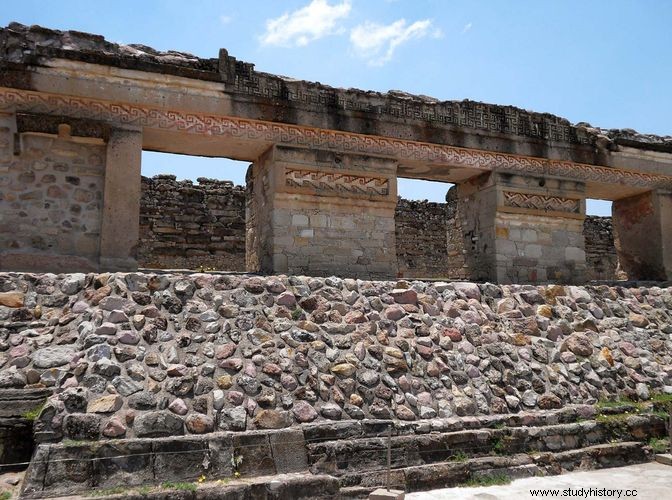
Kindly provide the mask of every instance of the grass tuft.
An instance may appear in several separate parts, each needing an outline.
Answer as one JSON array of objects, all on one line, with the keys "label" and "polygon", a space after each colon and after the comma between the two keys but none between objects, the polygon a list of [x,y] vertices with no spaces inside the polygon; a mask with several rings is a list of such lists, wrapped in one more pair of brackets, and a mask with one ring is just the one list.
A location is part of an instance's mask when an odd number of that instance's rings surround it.
[{"label": "grass tuft", "polygon": [[196,491],[197,487],[195,484],[186,482],[164,482],[161,487],[165,489],[170,489],[180,491]]},{"label": "grass tuft", "polygon": [[664,453],[669,451],[669,440],[665,438],[651,438],[648,443],[649,445],[655,453]]},{"label": "grass tuft", "polygon": [[471,478],[462,485],[462,487],[485,487],[490,486],[510,484],[512,479],[507,475],[503,473],[493,473],[495,474],[473,477]]},{"label": "grass tuft", "polygon": [[459,451],[454,455],[450,457],[450,461],[455,462],[466,462],[469,458],[467,454],[463,451]]},{"label": "grass tuft", "polygon": [[28,411],[23,414],[23,418],[24,418],[32,422],[36,420],[38,418],[46,403],[46,402],[39,405],[31,410]]}]

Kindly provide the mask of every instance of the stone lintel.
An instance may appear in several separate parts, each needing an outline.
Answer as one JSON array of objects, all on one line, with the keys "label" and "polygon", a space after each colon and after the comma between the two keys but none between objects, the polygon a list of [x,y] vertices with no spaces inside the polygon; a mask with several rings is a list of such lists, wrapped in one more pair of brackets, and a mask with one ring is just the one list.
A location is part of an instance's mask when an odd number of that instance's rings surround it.
[{"label": "stone lintel", "polygon": [[66,116],[60,116],[29,113],[16,113],[17,130],[19,133],[28,132],[36,132],[57,135],[59,134],[59,127],[66,125],[70,127],[70,134],[72,137],[93,138],[101,139],[106,142],[109,138],[110,128],[109,124],[94,120],[74,118]]},{"label": "stone lintel", "polygon": [[102,222],[100,245],[100,270],[132,270],[137,269],[136,253],[139,235],[139,218],[140,206],[142,134],[140,130],[112,129],[107,147]]}]

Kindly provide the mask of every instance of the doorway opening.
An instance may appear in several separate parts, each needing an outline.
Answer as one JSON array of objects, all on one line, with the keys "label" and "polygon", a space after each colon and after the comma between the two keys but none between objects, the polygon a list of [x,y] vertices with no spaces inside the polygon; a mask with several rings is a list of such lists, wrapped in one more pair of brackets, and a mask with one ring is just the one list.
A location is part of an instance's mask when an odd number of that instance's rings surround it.
[{"label": "doorway opening", "polygon": [[457,218],[456,203],[446,195],[454,185],[444,182],[399,178],[398,183],[399,196],[395,214],[396,247],[399,276],[407,278],[459,279],[465,271],[465,266],[461,231]]},{"label": "doorway opening", "polygon": [[142,178],[138,256],[139,267],[151,269],[184,269],[202,271],[245,271],[245,174],[250,162],[230,160],[225,158],[213,158],[143,151],[141,172]]},{"label": "doorway opening", "polygon": [[586,199],[586,218],[584,222],[583,232],[585,244],[587,275],[588,280],[616,280],[625,278],[620,270],[616,248],[611,215],[611,208],[612,202],[608,200],[592,199]]}]

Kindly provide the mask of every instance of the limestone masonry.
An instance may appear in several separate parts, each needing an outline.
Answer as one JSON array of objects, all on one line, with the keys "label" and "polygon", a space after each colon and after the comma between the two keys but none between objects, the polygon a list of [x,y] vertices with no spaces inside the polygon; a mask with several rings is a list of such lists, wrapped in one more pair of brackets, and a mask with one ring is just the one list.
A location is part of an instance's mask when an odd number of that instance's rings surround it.
[{"label": "limestone masonry", "polygon": [[[245,271],[245,189],[228,182],[202,178],[195,184],[190,181],[176,181],[174,176],[162,175],[152,179],[143,177],[140,213],[140,237],[138,249],[138,259],[140,267],[170,269],[209,269],[221,271]],[[394,214],[398,271],[401,276],[414,278],[467,279],[469,275],[464,238],[459,220],[457,199],[451,189],[447,204],[399,199]],[[586,216],[582,230],[585,241],[588,280],[612,280],[626,278],[623,273],[617,274],[618,261],[612,230],[611,219],[607,217]]]},{"label": "limestone masonry", "polygon": [[[604,130],[585,123],[572,124],[561,117],[509,107],[468,101],[443,101],[393,90],[386,93],[336,88],[260,72],[221,49],[217,58],[204,59],[178,51],[160,52],[145,46],[113,44],[99,35],[11,24],[0,31],[0,270],[60,272],[137,270],[138,264],[215,267],[218,261],[239,268],[242,246],[240,241],[242,189],[228,206],[220,205],[232,187],[211,183],[209,190],[184,186],[170,193],[166,180],[147,181],[143,200],[140,164],[142,150],[235,159],[251,163],[245,185],[245,272],[386,279],[409,275],[434,276],[449,275],[471,280],[504,283],[584,283],[587,279],[617,276],[635,280],[668,280],[672,278],[672,139],[623,130]],[[430,218],[446,228],[446,263],[434,256],[444,244],[404,216],[397,216],[397,179],[401,177],[455,183],[454,207],[443,218],[438,207],[432,207]],[[614,258],[586,246],[585,201],[590,198],[613,200]],[[402,238],[421,235],[428,254],[421,257]],[[172,212],[157,212],[159,192],[171,198]],[[191,204],[202,203],[196,212],[177,213]]]}]

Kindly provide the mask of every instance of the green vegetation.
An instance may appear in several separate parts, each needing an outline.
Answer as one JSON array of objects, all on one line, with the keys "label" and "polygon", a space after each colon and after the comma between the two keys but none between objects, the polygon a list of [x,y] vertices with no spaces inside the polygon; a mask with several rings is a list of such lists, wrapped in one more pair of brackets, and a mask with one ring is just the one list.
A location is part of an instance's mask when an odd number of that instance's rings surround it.
[{"label": "green vegetation", "polygon": [[32,422],[36,420],[39,416],[41,412],[45,405],[45,403],[42,403],[33,409],[28,411],[23,414],[23,418],[24,418]]},{"label": "green vegetation", "polygon": [[634,401],[628,398],[624,397],[616,399],[602,399],[595,405],[599,409],[618,409],[626,407],[628,411],[635,413],[643,412],[657,414],[663,411],[669,413],[672,409],[672,395],[668,394],[654,393],[648,401]]},{"label": "green vegetation", "polygon": [[63,439],[60,444],[66,447],[71,446],[79,446],[87,442],[88,441],[81,440]]},{"label": "green vegetation", "polygon": [[117,495],[123,494],[127,492],[127,488],[119,486],[119,487],[108,488],[96,490],[89,491],[84,494],[85,496],[94,497]]},{"label": "green vegetation", "polygon": [[632,407],[638,410],[644,407],[644,403],[634,401],[626,397],[620,397],[616,399],[602,399],[595,405],[599,409],[609,409],[625,407]]},{"label": "green vegetation", "polygon": [[662,394],[658,393],[652,395],[651,400],[654,404],[658,403],[659,404],[668,405],[672,404],[672,394]]},{"label": "green vegetation", "polygon": [[610,432],[618,436],[621,436],[627,433],[627,422],[628,414],[615,414],[613,415],[598,415],[595,420],[599,423],[603,425]]},{"label": "green vegetation", "polygon": [[498,455],[505,455],[511,452],[511,445],[514,444],[514,438],[510,436],[504,436],[499,438],[494,442],[493,447],[493,452]]},{"label": "green vegetation", "polygon": [[450,457],[450,461],[455,462],[464,462],[468,460],[469,458],[467,454],[462,451],[459,451],[454,455]]},{"label": "green vegetation", "polygon": [[194,491],[198,488],[194,483],[182,482],[165,482],[162,484],[162,488],[175,490],[182,491]]},{"label": "green vegetation", "polygon": [[294,321],[296,321],[301,317],[302,311],[300,308],[297,308],[292,311],[291,316]]},{"label": "green vegetation", "polygon": [[505,445],[504,440],[501,438],[496,441],[495,442],[493,446],[493,450],[496,454],[500,455],[505,453]]},{"label": "green vegetation", "polygon": [[463,484],[462,487],[475,487],[488,486],[503,485],[511,483],[511,478],[507,475],[503,473],[495,473],[491,475],[473,477]]},{"label": "green vegetation", "polygon": [[231,464],[232,466],[234,471],[233,475],[236,479],[240,477],[241,476],[240,471],[239,469],[243,461],[243,455],[241,455],[233,454],[231,458]]},{"label": "green vegetation", "polygon": [[7,491],[4,491],[0,492],[0,500],[8,500],[10,499],[12,495],[11,492]]},{"label": "green vegetation", "polygon": [[666,453],[669,449],[669,440],[665,438],[651,438],[648,443],[649,445],[655,453]]},{"label": "green vegetation", "polygon": [[142,496],[147,496],[150,492],[152,489],[152,487],[148,486],[142,486],[136,490],[138,494],[139,494]]}]

